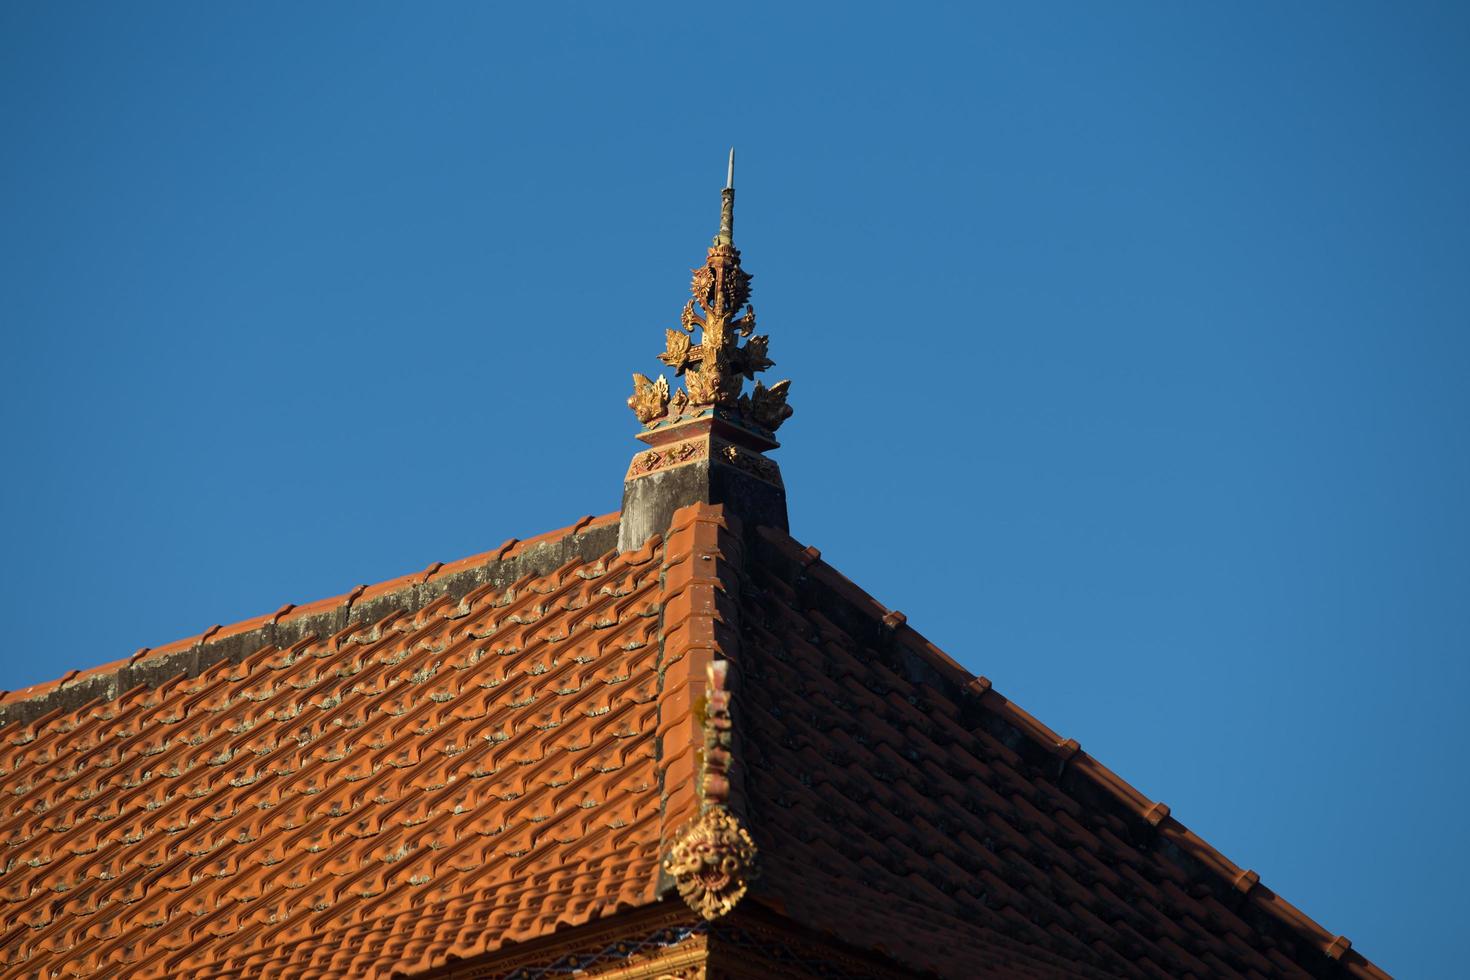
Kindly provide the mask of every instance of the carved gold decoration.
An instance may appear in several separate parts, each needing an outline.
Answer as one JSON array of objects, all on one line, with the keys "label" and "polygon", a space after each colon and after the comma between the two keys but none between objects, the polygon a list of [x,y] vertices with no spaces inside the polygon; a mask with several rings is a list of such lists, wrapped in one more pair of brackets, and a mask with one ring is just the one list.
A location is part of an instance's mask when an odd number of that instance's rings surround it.
[{"label": "carved gold decoration", "polygon": [[731,794],[730,774],[734,761],[733,731],[728,660],[711,660],[707,665],[699,791],[701,802],[701,814],[681,833],[665,859],[665,867],[686,903],[707,921],[727,914],[742,898],[755,874],[756,847],[750,835],[728,805]]},{"label": "carved gold decoration", "polygon": [[640,421],[647,423],[665,415],[670,398],[668,382],[661,374],[656,382],[643,375],[635,372],[633,376],[634,394],[628,398],[628,404]]},{"label": "carved gold decoration", "polygon": [[690,357],[691,343],[689,334],[675,329],[668,329],[666,333],[666,351],[658,357],[664,363],[674,369],[677,375],[683,373]]},{"label": "carved gold decoration", "polygon": [[708,453],[707,444],[701,440],[691,440],[659,448],[646,450],[635,455],[629,469],[628,478],[641,476],[655,471],[706,458]]},{"label": "carved gold decoration", "polygon": [[[725,190],[721,233],[708,251],[705,264],[691,272],[691,298],[683,308],[678,329],[666,329],[666,348],[658,358],[684,380],[683,397],[673,396],[674,418],[690,407],[699,408],[718,406],[728,410],[733,420],[745,419],[772,433],[793,411],[786,403],[787,380],[765,390],[758,382],[751,398],[742,394],[743,383],[772,366],[767,335],[754,336],[757,315],[749,304],[751,275],[742,269],[739,250],[734,247],[729,230],[733,225],[733,189]],[[639,386],[629,404],[647,427],[666,416],[671,403],[644,394]],[[700,333],[698,345],[693,342],[696,329]]]},{"label": "carved gold decoration", "polygon": [[700,364],[685,376],[685,386],[688,392],[690,403],[694,405],[711,405],[717,403],[720,397],[720,378],[717,369],[707,369],[706,364]]},{"label": "carved gold decoration", "polygon": [[[709,459],[738,469],[774,486],[783,486],[779,467],[774,461],[759,453],[708,435],[702,435],[695,438],[651,448],[634,454],[625,479],[632,479],[688,463]],[[671,405],[671,411],[677,412],[677,393]]]},{"label": "carved gold decoration", "polygon": [[718,457],[725,462],[775,486],[783,486],[779,468],[775,462],[762,455],[744,450],[732,444],[721,443]]},{"label": "carved gold decoration", "polygon": [[674,844],[665,860],[665,868],[672,877],[681,896],[692,909],[706,920],[713,920],[730,912],[744,895],[756,873],[755,863],[757,852],[754,842],[738,818],[724,805],[713,805],[704,810],[685,830]]},{"label": "carved gold decoration", "polygon": [[750,338],[745,347],[745,361],[743,367],[744,376],[753,381],[755,373],[763,371],[775,364],[767,355],[769,337],[765,335],[758,335]]},{"label": "carved gold decoration", "polygon": [[782,380],[768,389],[760,382],[756,382],[749,400],[747,413],[757,423],[773,431],[778,428],[783,421],[794,412],[786,402],[790,384],[789,380]]}]

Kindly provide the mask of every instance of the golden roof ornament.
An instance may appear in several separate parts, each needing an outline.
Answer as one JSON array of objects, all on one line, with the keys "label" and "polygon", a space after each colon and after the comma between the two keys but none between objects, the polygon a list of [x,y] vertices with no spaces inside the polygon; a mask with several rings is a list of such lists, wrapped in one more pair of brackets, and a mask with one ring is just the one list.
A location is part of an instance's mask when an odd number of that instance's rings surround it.
[{"label": "golden roof ornament", "polygon": [[620,552],[638,548],[653,535],[667,532],[677,509],[692,503],[720,504],[746,528],[788,528],[785,488],[778,464],[764,453],[779,446],[774,433],[793,412],[787,404],[788,380],[768,387],[754,379],[771,365],[768,337],[755,334],[755,312],[749,304],[751,276],[741,268],[740,255],[733,242],[733,149],[722,202],[721,224],[702,266],[692,271],[692,299],[684,306],[677,329],[667,329],[660,360],[673,371],[670,378],[633,374],[634,390],[627,403],[642,424],[635,437],[647,447],[634,453],[625,476],[618,542]]},{"label": "golden roof ornament", "polygon": [[[662,374],[656,381],[635,372],[633,393],[627,403],[649,432],[705,415],[751,431],[770,447],[775,447],[774,432],[793,411],[786,403],[790,382],[785,379],[768,388],[754,377],[774,364],[768,355],[769,337],[755,334],[756,314],[749,302],[751,275],[741,268],[739,250],[733,246],[733,174],[734,152],[732,147],[722,201],[720,229],[708,251],[705,264],[694,270],[691,285],[692,296],[681,313],[679,328],[666,330],[666,348],[658,358],[684,380],[684,387],[672,393]],[[745,379],[755,382],[749,394],[741,392]]]},{"label": "golden roof ornament", "polygon": [[730,912],[746,893],[750,882],[759,875],[758,849],[740,817],[731,809],[733,750],[732,693],[729,686],[730,660],[711,660],[706,666],[706,690],[703,750],[699,788],[700,814],[683,828],[664,859],[664,866],[685,902],[706,920],[713,920]]}]

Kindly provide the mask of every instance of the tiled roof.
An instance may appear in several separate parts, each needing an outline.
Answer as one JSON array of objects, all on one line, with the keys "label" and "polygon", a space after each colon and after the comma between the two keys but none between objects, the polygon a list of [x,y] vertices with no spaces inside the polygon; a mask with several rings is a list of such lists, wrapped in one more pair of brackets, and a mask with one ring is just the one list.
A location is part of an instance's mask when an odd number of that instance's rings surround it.
[{"label": "tiled roof", "polygon": [[[1085,754],[1013,706],[780,530],[743,530],[716,505],[681,509],[667,535],[631,553],[615,553],[616,515],[299,609],[295,607],[0,699],[0,972],[7,976],[385,976],[422,972],[671,895],[660,859],[711,797],[727,800],[758,843],[760,875],[747,899],[851,945],[949,977],[1386,976]],[[733,728],[729,787],[711,779],[705,729],[723,708],[711,662],[727,666]]]},{"label": "tiled roof", "polygon": [[[971,675],[891,613],[783,532],[762,528],[741,611],[741,733],[749,820],[765,855],[758,895],[770,896],[792,917],[860,945],[877,940],[898,958],[955,977],[975,975],[998,955],[1052,957],[1074,975],[1134,977],[1382,977],[1386,974],[1198,838],[1170,815],[1168,807],[1145,798],[1069,740],[1063,739]],[[1001,975],[1059,975],[1042,957],[1037,964],[1006,967]]]},{"label": "tiled roof", "polygon": [[[415,971],[653,899],[657,876],[660,798],[654,771],[661,552],[656,538],[643,552],[573,560],[505,586],[491,582],[285,646],[263,645],[239,660],[221,659],[201,672],[0,728],[0,855],[0,972],[7,976],[380,976]],[[483,574],[518,546],[354,594],[364,608],[439,576]],[[50,686],[6,699],[10,709],[57,694]]]}]

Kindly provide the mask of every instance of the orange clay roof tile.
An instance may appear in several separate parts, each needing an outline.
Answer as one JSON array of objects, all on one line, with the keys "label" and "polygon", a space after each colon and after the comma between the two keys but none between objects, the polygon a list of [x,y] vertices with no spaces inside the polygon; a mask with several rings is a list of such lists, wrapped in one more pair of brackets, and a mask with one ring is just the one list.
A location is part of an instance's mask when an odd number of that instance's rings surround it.
[{"label": "orange clay roof tile", "polygon": [[[807,925],[869,949],[880,943],[890,957],[949,976],[970,976],[1003,945],[1014,958],[997,976],[1059,975],[1058,962],[1080,975],[1146,977],[1239,975],[1386,977],[1385,973],[1266,889],[1179,824],[1166,805],[1148,799],[1082,750],[1007,700],[912,630],[901,613],[890,612],[783,532],[761,527],[742,602],[740,722],[750,823],[766,863],[753,895]],[[925,928],[917,929],[900,911],[909,906],[924,910]]]},{"label": "orange clay roof tile", "polygon": [[[184,673],[75,705],[60,697],[78,674],[6,697],[33,716],[8,722],[0,739],[0,972],[17,976],[63,969],[70,975],[377,976],[416,971],[652,900],[657,880],[660,794],[654,771],[660,542],[627,556],[599,553],[462,591],[428,596],[379,618],[275,646],[265,632],[300,619],[424,587],[610,523],[594,518],[471,563],[442,564],[385,584],[209,631],[88,673],[121,683],[120,671],[192,650],[195,665],[164,660]],[[256,644],[238,656],[204,663],[213,645],[240,637]]]},{"label": "orange clay roof tile", "polygon": [[788,535],[761,527],[748,536],[717,506],[683,508],[666,535],[624,555],[612,552],[619,516],[585,517],[572,527],[315,602],[293,605],[0,698],[0,971],[10,976],[315,977],[413,975],[660,899],[660,856],[699,807],[709,663],[724,659],[734,683],[734,779],[718,782],[759,843],[762,873],[749,897],[815,931],[941,976],[1053,977],[1387,976],[1350,946],[1290,906],[1081,749],[1017,707]]}]

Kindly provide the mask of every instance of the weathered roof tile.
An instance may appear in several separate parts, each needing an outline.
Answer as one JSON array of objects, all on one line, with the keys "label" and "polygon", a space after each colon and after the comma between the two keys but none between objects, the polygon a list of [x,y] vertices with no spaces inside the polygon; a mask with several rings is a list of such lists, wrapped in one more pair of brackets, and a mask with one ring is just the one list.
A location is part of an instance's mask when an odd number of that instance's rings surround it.
[{"label": "weathered roof tile", "polygon": [[[281,651],[264,634],[285,622],[425,587],[456,574],[477,574],[486,560],[432,566],[409,577],[212,631],[130,658],[133,666],[240,636],[262,640],[238,659],[214,662],[158,685],[7,725],[0,760],[6,793],[0,797],[0,959],[11,974],[62,965],[76,975],[238,974],[387,976],[395,970],[417,970],[651,899],[656,881],[659,792],[653,769],[654,658],[644,655],[660,604],[657,574],[644,571],[659,545],[636,554],[577,560],[519,577],[509,590],[484,583],[455,598],[441,592],[368,623],[351,623],[324,639],[303,638]],[[460,623],[493,603],[499,618],[535,624],[492,652]],[[45,698],[81,675],[8,696],[7,703]],[[565,538],[565,531],[499,549],[499,559]],[[475,928],[450,905],[502,923],[498,929]],[[361,953],[366,926],[382,952]],[[609,526],[606,518],[579,521],[578,531]]]},{"label": "weathered roof tile", "polygon": [[[720,507],[699,504],[677,512],[669,532],[624,555],[610,552],[618,515],[582,519],[573,527],[341,595],[248,620],[0,698],[0,951],[9,974],[334,977],[417,973],[658,899],[660,857],[704,805],[705,789],[737,808],[759,843],[764,873],[750,896],[811,929],[941,975],[973,976],[977,965],[1011,976],[1385,976],[1341,938],[1324,931],[1082,750],[1011,703],[782,531],[758,528],[748,537]],[[702,739],[709,712],[732,704],[726,678],[734,678],[733,741],[712,777]]]}]

